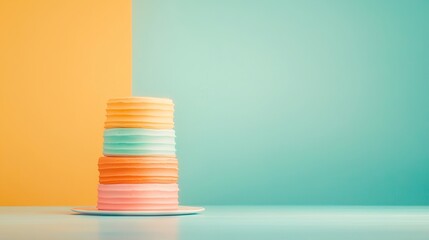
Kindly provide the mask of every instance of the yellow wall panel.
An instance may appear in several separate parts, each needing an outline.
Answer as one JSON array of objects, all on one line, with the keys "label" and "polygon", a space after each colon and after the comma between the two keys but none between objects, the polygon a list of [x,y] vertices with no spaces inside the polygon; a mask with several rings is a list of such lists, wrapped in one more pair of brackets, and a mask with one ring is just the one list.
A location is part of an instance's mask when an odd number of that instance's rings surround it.
[{"label": "yellow wall panel", "polygon": [[35,0],[31,1],[1,1],[0,5],[0,205],[94,205],[96,201],[96,189],[98,180],[97,161],[102,152],[102,134],[106,99],[113,97],[131,95],[131,2],[110,0],[60,1]]}]

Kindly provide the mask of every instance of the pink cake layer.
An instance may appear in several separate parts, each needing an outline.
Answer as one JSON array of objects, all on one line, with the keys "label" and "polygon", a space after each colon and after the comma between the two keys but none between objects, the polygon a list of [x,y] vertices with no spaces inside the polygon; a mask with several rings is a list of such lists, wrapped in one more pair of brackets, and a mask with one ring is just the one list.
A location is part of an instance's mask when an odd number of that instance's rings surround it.
[{"label": "pink cake layer", "polygon": [[177,184],[99,184],[98,191],[98,201],[97,208],[101,210],[120,210],[124,211],[145,210],[171,210],[178,209],[178,193],[179,189]]}]

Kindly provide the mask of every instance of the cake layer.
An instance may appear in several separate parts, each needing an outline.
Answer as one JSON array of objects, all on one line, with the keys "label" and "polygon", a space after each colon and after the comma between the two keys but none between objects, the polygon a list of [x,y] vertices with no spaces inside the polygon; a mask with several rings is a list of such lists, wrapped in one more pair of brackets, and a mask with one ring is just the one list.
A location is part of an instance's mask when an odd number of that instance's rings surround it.
[{"label": "cake layer", "polygon": [[175,131],[171,129],[169,130],[160,130],[136,128],[115,128],[111,129],[105,129],[104,134],[104,155],[109,156],[131,156],[154,155],[160,155],[175,156],[176,149],[175,148]]},{"label": "cake layer", "polygon": [[136,210],[173,210],[178,208],[178,193],[179,189],[177,184],[103,184],[99,184],[98,191],[98,199],[97,208],[101,210],[120,210],[124,211],[129,210],[131,211]]},{"label": "cake layer", "polygon": [[131,97],[129,98],[122,98],[110,99],[107,104],[105,128],[136,128],[159,129],[174,129],[174,105],[172,99],[160,98],[138,97]]},{"label": "cake layer", "polygon": [[143,157],[100,157],[98,162],[99,176],[99,182],[102,184],[133,184],[156,183],[177,183],[178,175],[178,160],[174,157],[152,156],[145,156]]}]

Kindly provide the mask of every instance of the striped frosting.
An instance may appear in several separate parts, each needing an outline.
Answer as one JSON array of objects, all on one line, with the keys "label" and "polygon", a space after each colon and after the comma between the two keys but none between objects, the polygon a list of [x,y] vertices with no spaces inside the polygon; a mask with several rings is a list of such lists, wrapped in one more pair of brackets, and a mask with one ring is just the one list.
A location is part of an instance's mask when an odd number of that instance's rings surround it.
[{"label": "striped frosting", "polygon": [[178,163],[176,157],[150,156],[146,156],[142,157],[100,157],[98,165],[100,175],[99,176],[99,182],[102,184],[132,184],[155,183],[177,183],[178,175]]},{"label": "striped frosting", "polygon": [[172,99],[160,98],[138,97],[131,97],[129,98],[120,98],[110,99],[107,104],[105,128],[136,128],[159,129],[174,129],[174,105]]},{"label": "striped frosting", "polygon": [[105,129],[104,134],[104,155],[109,156],[133,156],[156,155],[163,155],[174,156],[176,151],[175,146],[175,131],[171,129],[169,130],[159,130],[135,128],[115,128],[111,129]]},{"label": "striped frosting", "polygon": [[103,184],[99,184],[98,191],[98,199],[97,208],[101,210],[120,210],[124,211],[129,210],[173,210],[178,208],[178,193],[179,189],[177,184]]}]

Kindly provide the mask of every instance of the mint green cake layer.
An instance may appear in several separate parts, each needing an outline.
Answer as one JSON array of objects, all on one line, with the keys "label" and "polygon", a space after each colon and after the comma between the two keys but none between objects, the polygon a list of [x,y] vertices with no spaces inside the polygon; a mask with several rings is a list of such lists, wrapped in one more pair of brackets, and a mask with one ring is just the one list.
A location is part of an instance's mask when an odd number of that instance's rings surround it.
[{"label": "mint green cake layer", "polygon": [[103,153],[107,156],[131,156],[154,155],[175,155],[176,150],[175,147],[175,130],[157,130],[137,128],[113,128],[104,130],[104,140]]}]

